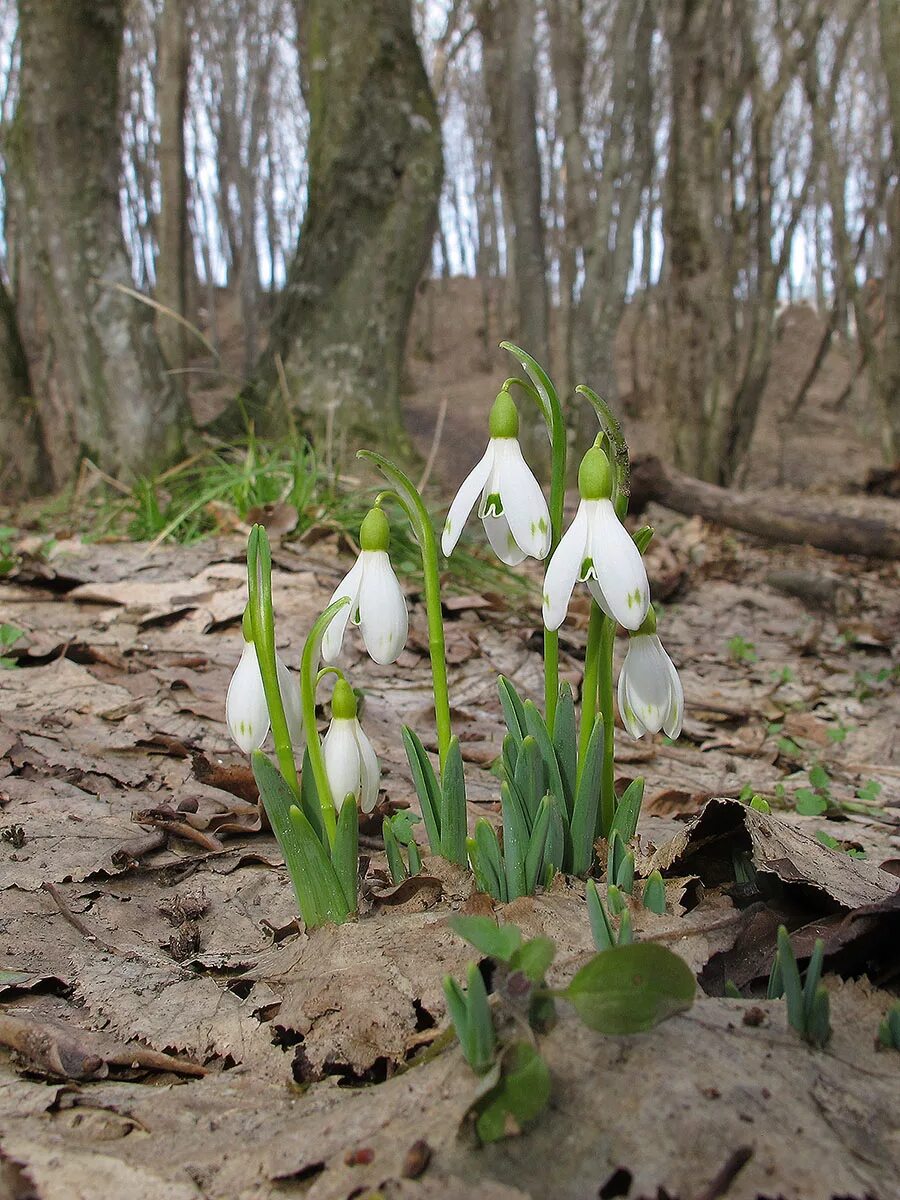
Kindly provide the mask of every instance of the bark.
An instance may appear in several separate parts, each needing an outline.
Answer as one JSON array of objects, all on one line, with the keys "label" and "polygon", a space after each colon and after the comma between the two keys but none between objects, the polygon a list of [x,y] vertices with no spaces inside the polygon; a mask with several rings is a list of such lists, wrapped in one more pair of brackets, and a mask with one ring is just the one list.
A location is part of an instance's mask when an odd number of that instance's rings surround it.
[{"label": "bark", "polygon": [[[549,298],[546,275],[546,256],[541,205],[541,166],[537,140],[537,82],[535,68],[535,0],[480,0],[474,11],[482,43],[484,81],[489,105],[491,138],[499,168],[507,212],[507,269],[512,268],[516,322],[515,340],[549,370]],[[546,437],[540,417],[523,407],[522,442],[531,458],[546,458]]]},{"label": "bark", "polygon": [[339,434],[338,459],[354,451],[361,440],[391,453],[404,443],[400,399],[403,354],[415,290],[429,254],[436,225],[442,170],[440,127],[436,106],[413,31],[409,0],[375,0],[361,7],[348,0],[309,0],[298,6],[300,48],[310,111],[308,204],[295,257],[271,324],[269,349],[259,365],[260,382],[252,408],[269,430],[280,426],[276,355],[283,361],[291,390],[299,395],[313,433],[333,427]]},{"label": "bark", "polygon": [[[889,243],[886,262],[884,295],[885,323],[882,357],[879,383],[885,419],[884,452],[888,461],[895,461],[900,455],[900,186],[895,173],[888,204]],[[893,163],[900,161],[900,0],[880,0],[879,15],[882,60],[888,87]]]},{"label": "bark", "polygon": [[0,460],[0,497],[4,503],[14,502],[28,496],[44,493],[52,489],[53,479],[40,416],[32,397],[28,366],[18,330],[14,306],[6,288],[0,280],[0,428],[3,438],[3,454]]},{"label": "bark", "polygon": [[860,518],[837,512],[824,511],[821,499],[804,503],[764,494],[738,493],[688,476],[663,463],[653,455],[633,461],[631,477],[631,509],[638,513],[652,500],[685,515],[694,515],[753,535],[767,542],[810,545],[835,553],[894,559],[900,558],[900,525],[877,518]]},{"label": "bark", "polygon": [[184,398],[167,377],[149,309],[117,288],[132,285],[119,220],[119,119],[118,68],[123,32],[123,0],[19,0],[22,47],[20,99],[9,147],[10,167],[28,216],[25,232],[38,275],[41,305],[46,312],[55,374],[75,423],[76,437],[82,451],[110,473],[147,474],[171,462],[180,453],[189,417]]},{"label": "bark", "polygon": [[[180,316],[186,317],[188,312],[189,242],[184,134],[190,50],[187,10],[188,0],[165,0],[160,21],[158,82],[160,202],[156,272],[156,298]],[[165,358],[170,367],[182,367],[186,359],[186,331],[182,325],[161,313],[157,319],[158,338]]]}]

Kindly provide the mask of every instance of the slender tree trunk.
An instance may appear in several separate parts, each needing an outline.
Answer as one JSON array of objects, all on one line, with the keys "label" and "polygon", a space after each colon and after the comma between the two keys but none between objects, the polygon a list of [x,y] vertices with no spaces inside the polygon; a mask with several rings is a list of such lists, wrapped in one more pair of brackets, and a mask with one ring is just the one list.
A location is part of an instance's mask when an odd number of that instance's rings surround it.
[{"label": "slender tree trunk", "polygon": [[[189,235],[187,213],[187,184],[184,131],[190,51],[187,11],[188,0],[165,0],[160,21],[158,84],[160,189],[161,195],[156,273],[156,299],[184,318],[188,310]],[[157,319],[157,330],[163,354],[170,367],[183,367],[186,357],[186,332],[183,326],[161,313]]]},{"label": "slender tree trunk", "polygon": [[0,458],[0,497],[7,503],[52,490],[53,478],[40,417],[32,396],[27,361],[21,342],[13,303],[4,284],[0,280],[0,429],[3,441],[3,452]]},{"label": "slender tree trunk", "polygon": [[21,88],[19,107],[10,140],[10,164],[29,216],[29,249],[37,264],[51,340],[82,450],[111,473],[137,474],[159,469],[180,452],[189,417],[183,396],[168,379],[149,310],[115,286],[131,286],[120,224],[118,67],[123,33],[123,0],[20,0]]},{"label": "slender tree trunk", "polygon": [[[489,104],[491,134],[510,221],[507,227],[508,261],[511,257],[517,327],[516,340],[549,370],[549,298],[546,275],[546,256],[541,201],[541,165],[537,140],[537,82],[535,68],[535,0],[479,0],[475,12],[482,43],[484,79]],[[539,416],[523,407],[522,441],[530,455],[546,459],[546,436]]]},{"label": "slender tree trunk", "polygon": [[[885,456],[891,463],[900,457],[900,186],[895,177],[888,201],[888,220],[889,244],[887,250],[884,283],[885,327],[879,385],[885,420],[883,443]],[[888,85],[893,155],[894,164],[900,161],[900,0],[880,0],[879,15],[882,60]]]},{"label": "slender tree trunk", "polygon": [[260,385],[251,408],[270,429],[279,423],[275,355],[279,355],[314,432],[334,427],[340,441],[336,457],[349,456],[361,441],[391,453],[405,445],[400,404],[400,387],[405,343],[415,290],[430,252],[443,173],[439,117],[413,30],[409,0],[374,0],[362,6],[347,0],[306,0],[298,5],[299,39],[310,113],[308,203],[296,254],[271,324],[269,349],[259,365]]}]

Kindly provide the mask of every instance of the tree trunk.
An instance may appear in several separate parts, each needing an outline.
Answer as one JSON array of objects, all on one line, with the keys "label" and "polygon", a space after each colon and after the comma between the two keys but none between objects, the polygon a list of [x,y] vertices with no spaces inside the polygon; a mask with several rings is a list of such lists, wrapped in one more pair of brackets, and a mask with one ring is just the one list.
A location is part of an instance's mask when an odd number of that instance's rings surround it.
[{"label": "tree trunk", "polygon": [[[896,461],[900,454],[900,185],[895,176],[888,200],[888,219],[889,241],[887,253],[884,286],[885,324],[881,366],[879,382],[885,419],[884,450],[887,461]],[[900,0],[880,0],[879,15],[882,60],[888,85],[893,156],[894,164],[900,159]]]},{"label": "tree trunk", "polygon": [[[187,211],[187,184],[184,129],[190,52],[190,42],[187,21],[187,0],[165,0],[160,20],[158,86],[160,190],[161,194],[156,275],[156,299],[184,318],[188,313],[189,241]],[[186,329],[164,313],[157,316],[157,330],[161,348],[169,367],[182,367],[186,360]]]},{"label": "tree trunk", "polygon": [[353,453],[361,441],[390,454],[404,446],[400,394],[404,349],[415,290],[429,254],[436,225],[442,173],[440,121],[413,30],[409,0],[373,0],[362,7],[347,0],[306,0],[298,5],[299,39],[310,113],[308,204],[295,255],[271,325],[269,349],[259,365],[256,411],[268,429],[278,426],[276,355],[280,356],[313,432],[334,429],[340,444],[331,448],[339,461]]},{"label": "tree trunk", "polygon": [[0,280],[0,425],[4,446],[0,469],[0,496],[6,504],[29,496],[44,493],[52,489],[53,479],[40,416],[32,398],[27,361],[20,339],[13,303],[5,286]]},{"label": "tree trunk", "polygon": [[[478,0],[475,15],[482,41],[484,80],[489,103],[491,134],[511,223],[507,232],[515,291],[516,341],[547,368],[551,368],[549,349],[549,299],[546,275],[546,259],[541,202],[541,166],[537,140],[537,82],[535,70],[535,0]],[[547,458],[546,434],[539,414],[522,407],[522,441],[531,460]]]},{"label": "tree trunk", "polygon": [[10,166],[27,209],[29,249],[37,267],[53,353],[81,449],[109,473],[144,474],[165,466],[180,452],[189,417],[183,396],[168,379],[149,310],[116,286],[131,286],[120,221],[119,200],[120,159],[118,69],[122,41],[124,0],[20,0],[21,93],[9,147]]}]

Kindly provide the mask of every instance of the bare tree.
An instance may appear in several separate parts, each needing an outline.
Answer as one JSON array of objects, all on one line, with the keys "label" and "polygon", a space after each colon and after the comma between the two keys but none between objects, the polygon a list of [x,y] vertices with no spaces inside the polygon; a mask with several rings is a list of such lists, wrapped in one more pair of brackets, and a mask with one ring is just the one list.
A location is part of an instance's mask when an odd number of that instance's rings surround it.
[{"label": "bare tree", "polygon": [[900,455],[900,181],[897,174],[897,165],[900,160],[900,0],[879,0],[879,19],[882,61],[888,87],[891,141],[894,169],[887,205],[888,244],[884,286],[884,302],[885,322],[883,349],[878,369],[876,383],[885,415],[884,448],[887,460],[894,463]]},{"label": "bare tree", "polygon": [[53,477],[40,415],[32,397],[27,363],[17,326],[14,306],[6,288],[0,280],[0,430],[3,436],[4,450],[0,470],[0,495],[7,502],[50,491],[53,485]]},{"label": "bare tree", "polygon": [[122,0],[20,0],[21,56],[21,94],[9,145],[10,168],[23,201],[23,232],[37,271],[52,349],[52,374],[74,416],[77,441],[105,470],[135,474],[153,471],[180,453],[189,418],[184,398],[168,379],[148,310],[118,287],[132,282],[123,244],[119,205],[120,141],[118,71],[124,21]]},{"label": "bare tree", "polygon": [[[159,29],[159,59],[157,83],[157,102],[159,113],[159,163],[160,185],[159,247],[156,263],[156,299],[182,317],[188,314],[188,289],[192,252],[189,238],[185,149],[185,121],[190,50],[190,37],[187,17],[189,0],[164,0]],[[166,360],[171,367],[183,367],[186,355],[185,328],[162,313],[157,323],[159,339]]]}]

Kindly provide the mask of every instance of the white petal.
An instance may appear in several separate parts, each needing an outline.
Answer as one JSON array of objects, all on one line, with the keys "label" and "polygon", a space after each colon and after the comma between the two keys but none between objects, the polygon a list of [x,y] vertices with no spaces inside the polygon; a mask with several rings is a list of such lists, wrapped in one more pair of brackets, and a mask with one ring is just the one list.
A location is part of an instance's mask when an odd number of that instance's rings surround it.
[{"label": "white petal", "polygon": [[621,719],[627,730],[633,738],[638,739],[646,732],[646,728],[639,721],[632,705],[627,686],[628,674],[626,669],[628,658],[626,653],[626,659],[620,672],[618,683],[617,696],[618,707]]},{"label": "white petal", "polygon": [[660,650],[669,672],[670,696],[669,708],[663,723],[663,731],[674,740],[679,737],[682,729],[684,716],[684,698],[683,687],[678,672],[666,651],[660,645]]},{"label": "white petal", "polygon": [[361,786],[360,803],[362,811],[367,813],[372,811],[377,801],[380,779],[380,765],[370,742],[357,720],[355,724],[355,734],[357,742],[361,767]]},{"label": "white petal", "polygon": [[322,743],[325,765],[335,807],[339,811],[348,793],[358,796],[360,790],[361,774],[360,752],[354,727],[359,725],[355,718],[334,718],[331,723]]},{"label": "white petal", "polygon": [[506,564],[510,566],[516,566],[523,562],[526,556],[525,552],[516,543],[505,515],[496,516],[486,515],[483,519],[484,527],[491,545],[496,555]]},{"label": "white petal", "polygon": [[303,741],[303,733],[302,712],[299,682],[290,672],[280,658],[276,657],[276,663],[279,683],[279,687],[291,741],[294,748],[298,750]]},{"label": "white petal", "polygon": [[665,653],[657,636],[644,634],[631,639],[623,670],[626,675],[626,699],[635,714],[638,721],[648,732],[655,733],[660,730],[669,711],[671,698],[671,679]]},{"label": "white petal", "polygon": [[340,653],[343,638],[348,620],[354,616],[359,592],[363,577],[364,566],[361,553],[354,565],[335,590],[329,601],[329,605],[346,596],[350,598],[351,603],[343,607],[335,616],[329,624],[322,639],[321,654],[325,662],[332,663],[336,660]]},{"label": "white petal", "polygon": [[590,577],[586,582],[591,595],[602,611],[606,616],[615,621],[616,619],[609,607],[601,589],[598,584],[596,579]]},{"label": "white petal", "polygon": [[362,551],[360,558],[364,560],[363,581],[359,591],[358,603],[361,630],[367,651],[374,661],[383,665],[393,663],[401,653],[406,643],[408,632],[408,611],[403,593],[385,550]]},{"label": "white petal", "polygon": [[546,500],[539,484],[524,459],[517,438],[498,439],[497,459],[499,466],[499,492],[505,515],[516,542],[525,555],[538,559],[544,559],[550,547],[550,518]]},{"label": "white petal", "polygon": [[590,501],[590,553],[598,587],[602,593],[609,610],[620,625],[630,630],[638,629],[646,617],[649,606],[649,585],[642,557],[633,540],[616,516],[612,503],[608,500]]},{"label": "white petal", "polygon": [[494,441],[491,440],[483,457],[475,466],[460,487],[452,503],[444,524],[441,543],[443,554],[449,556],[456,545],[471,511],[491,472],[494,454]]},{"label": "white petal", "polygon": [[579,577],[582,563],[586,555],[588,534],[587,510],[582,500],[571,525],[560,541],[547,567],[544,580],[543,609],[544,625],[551,630],[557,629],[564,620],[574,586]]},{"label": "white petal", "polygon": [[232,737],[244,753],[251,753],[264,743],[269,727],[269,716],[255,647],[253,643],[245,642],[241,657],[230,682],[226,697],[226,719]]}]

